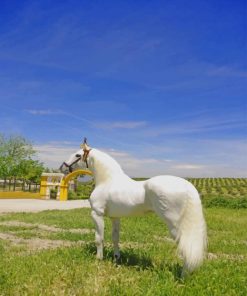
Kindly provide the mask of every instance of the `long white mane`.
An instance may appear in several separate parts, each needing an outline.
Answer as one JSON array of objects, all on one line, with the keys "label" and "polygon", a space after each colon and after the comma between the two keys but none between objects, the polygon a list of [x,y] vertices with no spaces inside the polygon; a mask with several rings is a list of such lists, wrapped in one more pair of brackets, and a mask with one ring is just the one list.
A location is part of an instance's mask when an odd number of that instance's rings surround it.
[{"label": "long white mane", "polygon": [[104,179],[107,178],[111,177],[112,178],[120,175],[124,175],[124,173],[121,167],[117,162],[117,161],[107,154],[97,149],[93,148],[89,155],[89,165],[94,172],[96,179],[100,177]]}]

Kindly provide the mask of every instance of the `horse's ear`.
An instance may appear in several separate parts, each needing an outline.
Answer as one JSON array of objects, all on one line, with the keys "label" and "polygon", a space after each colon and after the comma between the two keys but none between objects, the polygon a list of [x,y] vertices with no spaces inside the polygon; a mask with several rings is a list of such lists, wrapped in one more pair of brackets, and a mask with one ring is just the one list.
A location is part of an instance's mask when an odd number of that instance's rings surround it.
[{"label": "horse's ear", "polygon": [[83,142],[80,147],[84,150],[89,150],[90,148],[87,142],[87,138],[85,137],[83,141]]}]

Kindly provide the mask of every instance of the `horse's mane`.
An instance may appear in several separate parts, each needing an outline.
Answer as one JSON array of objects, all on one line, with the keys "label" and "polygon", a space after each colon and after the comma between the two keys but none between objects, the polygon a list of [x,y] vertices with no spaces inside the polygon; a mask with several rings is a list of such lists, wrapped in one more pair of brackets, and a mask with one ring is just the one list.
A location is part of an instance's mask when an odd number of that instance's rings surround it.
[{"label": "horse's mane", "polygon": [[106,170],[117,173],[123,173],[123,171],[121,167],[117,161],[109,155],[108,154],[97,149],[93,148],[91,152],[92,157],[94,158],[98,165],[99,165]]}]

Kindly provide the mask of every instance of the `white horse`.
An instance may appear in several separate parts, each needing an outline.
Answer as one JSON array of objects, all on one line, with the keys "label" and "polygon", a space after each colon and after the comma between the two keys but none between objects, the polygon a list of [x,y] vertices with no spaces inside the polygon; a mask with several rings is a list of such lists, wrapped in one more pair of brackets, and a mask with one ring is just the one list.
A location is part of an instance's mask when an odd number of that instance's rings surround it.
[{"label": "white horse", "polygon": [[120,217],[130,216],[144,214],[150,212],[155,212],[167,225],[173,239],[177,242],[179,253],[182,255],[184,262],[183,274],[192,271],[201,265],[205,254],[207,242],[206,226],[202,210],[201,200],[197,191],[191,183],[184,179],[178,177],[166,175],[153,177],[145,181],[135,181],[126,175],[118,163],[111,157],[107,154],[97,149],[91,149],[84,140],[80,150],[75,153],[64,163],[66,167],[72,168],[71,166],[80,160],[84,161],[93,174],[95,181],[95,188],[90,197],[90,202],[92,210],[92,217],[96,227],[96,231],[95,235],[97,250],[97,258],[103,259],[104,221],[104,216],[109,216],[112,220],[112,237],[114,248],[114,256],[116,259],[120,258],[119,243]]}]

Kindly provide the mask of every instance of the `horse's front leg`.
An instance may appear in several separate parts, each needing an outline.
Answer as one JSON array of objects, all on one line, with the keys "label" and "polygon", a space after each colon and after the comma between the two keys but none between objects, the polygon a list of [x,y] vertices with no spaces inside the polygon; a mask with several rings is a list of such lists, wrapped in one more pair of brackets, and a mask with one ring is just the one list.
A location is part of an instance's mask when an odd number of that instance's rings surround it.
[{"label": "horse's front leg", "polygon": [[97,248],[97,254],[96,256],[97,258],[102,260],[103,258],[103,249],[104,231],[104,219],[102,215],[98,215],[94,209],[91,214],[92,217],[96,227],[95,234],[95,240]]},{"label": "horse's front leg", "polygon": [[114,249],[114,256],[115,260],[118,260],[120,257],[119,244],[119,240],[120,224],[120,219],[118,218],[112,218],[112,238]]}]

